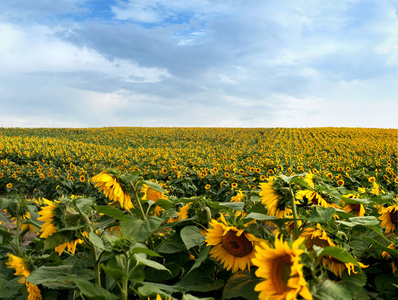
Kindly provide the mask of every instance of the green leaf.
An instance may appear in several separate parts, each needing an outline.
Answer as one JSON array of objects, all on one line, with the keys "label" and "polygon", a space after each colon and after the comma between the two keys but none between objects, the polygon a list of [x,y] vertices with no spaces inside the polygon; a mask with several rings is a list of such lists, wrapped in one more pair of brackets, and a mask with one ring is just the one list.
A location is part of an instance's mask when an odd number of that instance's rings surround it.
[{"label": "green leaf", "polygon": [[97,300],[116,300],[119,298],[118,297],[114,295],[107,290],[103,288],[98,285],[91,282],[85,279],[74,276],[69,276],[69,280],[74,282],[81,292],[84,295],[90,298]]},{"label": "green leaf", "polygon": [[176,234],[175,234],[168,240],[162,244],[160,246],[157,251],[160,253],[165,253],[169,254],[176,253],[182,251],[186,251],[186,248],[180,236]]},{"label": "green leaf", "polygon": [[144,220],[137,220],[131,219],[127,221],[123,221],[120,223],[123,234],[129,236],[134,237],[135,241],[140,242],[147,240],[154,231],[159,228],[163,220],[154,216],[150,216]]},{"label": "green leaf", "polygon": [[[378,274],[375,279],[375,283],[376,287],[379,292],[394,291],[394,290],[397,292],[397,289],[394,285],[393,287],[394,282],[396,285],[397,281],[397,278],[391,275],[385,274]],[[398,294],[396,293],[393,294],[397,295]]]},{"label": "green leaf", "polygon": [[253,278],[251,273],[246,271],[244,272],[240,271],[233,274],[228,280],[225,285],[223,290],[222,299],[229,299],[238,297],[242,297],[249,300],[257,300],[259,296],[258,292],[254,291],[255,286],[263,280],[257,278]]},{"label": "green leaf", "polygon": [[364,199],[348,198],[343,196],[342,195],[341,200],[345,202],[346,205],[351,204],[360,204],[367,205],[372,203],[373,202],[369,199]]},{"label": "green leaf", "polygon": [[218,203],[221,208],[223,207],[227,207],[234,210],[239,211],[244,211],[244,202],[220,202],[222,203]]},{"label": "green leaf", "polygon": [[7,281],[9,280],[2,279],[0,282],[0,299],[13,299],[13,295],[14,296],[20,293],[20,289],[23,285],[17,281],[21,278],[19,277],[15,278],[12,278],[14,279]]},{"label": "green leaf", "polygon": [[366,216],[362,217],[355,217],[349,218],[350,221],[357,225],[370,226],[376,226],[380,224],[380,221],[374,216]]},{"label": "green leaf", "polygon": [[215,299],[211,297],[209,298],[210,297],[204,298],[199,298],[190,294],[184,294],[182,298],[182,300],[213,300]]},{"label": "green leaf", "polygon": [[152,189],[158,192],[165,193],[164,189],[158,184],[150,181],[145,180],[141,181]]},{"label": "green leaf", "polygon": [[173,203],[168,200],[164,199],[158,199],[155,203],[155,205],[160,207],[166,210],[167,210],[173,207],[174,206]]},{"label": "green leaf", "polygon": [[[154,283],[148,283],[144,282],[138,289],[138,292],[142,298],[143,297],[155,296],[158,294],[162,297],[166,299],[170,299],[175,300],[176,298],[171,297],[171,295],[164,293],[164,290],[166,290],[170,288],[169,286],[162,285]],[[169,292],[175,292],[176,290],[174,289]],[[161,288],[164,287],[163,289]]]},{"label": "green leaf", "polygon": [[61,231],[53,233],[53,234],[46,238],[44,245],[44,250],[51,249],[53,249],[58,246],[64,243],[69,242],[73,240],[75,236],[74,231],[68,230],[66,231]]},{"label": "green leaf", "polygon": [[252,212],[247,215],[247,216],[243,218],[244,220],[248,219],[271,221],[277,220],[275,216],[268,216],[267,214],[263,213]]},{"label": "green leaf", "polygon": [[313,300],[351,300],[352,298],[348,290],[347,290],[342,286],[335,283],[329,280],[325,280],[313,296]]},{"label": "green leaf", "polygon": [[126,220],[126,217],[120,209],[115,208],[111,206],[100,206],[96,205],[94,206],[97,212],[101,214],[104,214],[118,220],[122,221]]},{"label": "green leaf", "polygon": [[171,273],[168,269],[161,264],[157,262],[150,260],[146,259],[144,255],[139,254],[135,254],[135,256],[137,260],[138,263],[142,265],[146,265],[147,266],[158,270],[162,270],[167,271]]},{"label": "green leaf", "polygon": [[67,279],[73,267],[73,265],[61,265],[59,266],[54,266],[46,267],[48,266],[43,266],[33,271],[25,280],[35,285],[44,284],[54,282],[58,282],[67,281]]},{"label": "green leaf", "polygon": [[96,247],[102,250],[107,250],[104,245],[104,244],[102,240],[98,235],[93,232],[90,232],[88,235],[89,241]]},{"label": "green leaf", "polygon": [[101,268],[105,271],[105,273],[117,282],[122,282],[123,280],[123,278],[127,277],[127,274],[123,272],[121,268],[116,268],[108,267],[109,263],[108,264],[106,267],[104,264],[101,264]]},{"label": "green leaf", "polygon": [[187,226],[182,229],[180,233],[182,241],[183,241],[188,251],[191,248],[201,244],[205,241],[205,237],[201,234],[199,228],[195,226]]},{"label": "green leaf", "polygon": [[146,248],[140,247],[134,247],[131,252],[134,253],[142,253],[152,256],[158,257],[162,257],[161,255],[152,250]]},{"label": "green leaf", "polygon": [[350,293],[352,297],[366,290],[362,287],[366,285],[367,278],[365,272],[361,272],[356,274],[355,273],[349,274],[348,273],[347,269],[345,269],[342,274],[342,280],[337,284],[344,286]]},{"label": "green leaf", "polygon": [[191,268],[189,272],[186,274],[188,274],[192,271],[197,268],[207,259],[208,255],[208,253],[211,247],[209,246],[205,246],[207,247],[203,247],[199,254],[197,259],[195,259],[195,263],[194,264]]},{"label": "green leaf", "polygon": [[365,236],[367,237],[363,237],[363,239],[371,243],[373,247],[377,249],[381,249],[385,251],[393,257],[396,258],[398,258],[398,250],[394,249],[391,249],[372,238]]},{"label": "green leaf", "polygon": [[332,207],[323,208],[315,207],[315,209],[314,209],[310,212],[308,221],[314,223],[321,223],[326,224],[331,221],[335,213],[335,209]]},{"label": "green leaf", "polygon": [[324,256],[330,256],[339,260],[340,261],[344,263],[352,263],[357,266],[359,266],[359,265],[355,258],[352,257],[346,250],[336,247],[329,246],[327,247],[326,247],[320,252],[319,257]]}]

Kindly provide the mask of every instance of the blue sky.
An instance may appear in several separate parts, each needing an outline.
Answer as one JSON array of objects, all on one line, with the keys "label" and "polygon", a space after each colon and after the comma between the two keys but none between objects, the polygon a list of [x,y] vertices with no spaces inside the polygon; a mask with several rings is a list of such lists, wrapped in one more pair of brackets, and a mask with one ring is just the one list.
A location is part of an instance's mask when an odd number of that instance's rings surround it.
[{"label": "blue sky", "polygon": [[0,127],[94,127],[117,126],[312,127],[322,126],[398,128],[398,1],[375,1],[343,0],[339,1],[307,0],[284,1],[258,0],[114,0],[110,1],[92,0],[0,0]]}]

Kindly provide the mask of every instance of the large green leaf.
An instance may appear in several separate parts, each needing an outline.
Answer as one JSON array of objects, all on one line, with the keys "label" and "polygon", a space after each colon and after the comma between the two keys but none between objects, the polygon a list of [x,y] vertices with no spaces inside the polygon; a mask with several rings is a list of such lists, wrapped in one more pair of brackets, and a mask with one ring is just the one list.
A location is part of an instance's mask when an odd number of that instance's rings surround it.
[{"label": "large green leaf", "polygon": [[130,219],[126,221],[122,221],[120,224],[124,235],[134,237],[135,241],[140,242],[147,240],[154,231],[159,228],[163,220],[154,216],[150,216],[144,220],[138,220]]},{"label": "large green leaf", "polygon": [[225,285],[223,290],[222,299],[229,299],[238,297],[242,297],[248,300],[257,300],[259,296],[258,292],[254,291],[254,287],[261,282],[261,279],[253,277],[251,273],[247,271],[243,272],[244,271],[240,271],[233,274],[228,280]]},{"label": "large green leaf", "polygon": [[81,292],[82,294],[91,299],[100,300],[116,300],[119,298],[115,295],[114,295],[107,290],[94,283],[91,282],[85,279],[74,276],[69,276],[69,280],[74,282]]},{"label": "large green leaf", "polygon": [[158,199],[155,203],[155,205],[160,207],[166,210],[167,210],[173,207],[174,205],[173,203],[168,200],[164,199]]},{"label": "large green leaf", "polygon": [[341,285],[339,285],[329,280],[325,280],[313,296],[313,300],[352,300],[352,298],[348,290],[347,290]]},{"label": "large green leaf", "polygon": [[74,231],[70,230],[66,230],[68,231],[61,231],[53,233],[53,234],[46,238],[44,245],[44,250],[51,249],[53,249],[58,246],[64,243],[69,242],[73,240],[75,236]]},{"label": "large green leaf", "polygon": [[54,282],[58,282],[67,281],[67,279],[73,267],[73,265],[62,265],[58,266],[43,266],[33,271],[25,280],[35,285],[42,284],[44,284]]},{"label": "large green leaf", "polygon": [[205,237],[201,234],[199,228],[195,226],[187,226],[182,229],[180,233],[182,241],[183,241],[188,251],[191,248],[201,244],[205,241]]},{"label": "large green leaf", "polygon": [[207,259],[209,251],[211,247],[209,246],[205,247],[203,247],[200,252],[198,256],[199,257],[195,259],[195,263],[194,264],[191,268],[189,272],[186,274],[188,274],[192,271],[197,268]]},{"label": "large green leaf", "polygon": [[152,189],[158,192],[165,193],[164,189],[158,184],[150,181],[144,180],[143,179],[143,183],[147,185]]},{"label": "large green leaf", "polygon": [[124,215],[120,209],[115,208],[111,206],[100,206],[96,205],[94,206],[97,212],[101,214],[104,214],[113,218],[121,221],[126,220],[126,215]]},{"label": "large green leaf", "polygon": [[331,221],[335,213],[335,209],[333,207],[321,208],[315,207],[315,209],[314,209],[310,212],[308,221],[314,223],[321,223],[326,224]]},{"label": "large green leaf", "polygon": [[370,237],[363,237],[363,239],[371,243],[373,247],[377,249],[381,249],[385,251],[393,257],[398,258],[398,250],[394,249],[391,249],[386,246],[382,244],[376,240]]},{"label": "large green leaf", "polygon": [[350,255],[347,250],[342,249],[337,247],[328,246],[323,249],[318,256],[320,257],[323,256],[330,256],[337,259],[342,262],[345,263],[352,263],[357,266],[359,266],[359,265],[355,258]]},{"label": "large green leaf", "polygon": [[167,268],[163,265],[155,261],[149,260],[146,258],[144,254],[135,254],[136,259],[139,264],[148,266],[149,267],[159,270],[162,270],[170,272]]},{"label": "large green leaf", "polygon": [[367,278],[366,274],[364,272],[348,274],[347,268],[342,274],[342,280],[338,282],[338,284],[344,286],[350,293],[352,297],[353,297],[362,292],[366,290],[362,287],[366,285]]},{"label": "large green leaf", "polygon": [[[20,293],[20,289],[23,285],[17,281],[21,278],[20,277],[9,280],[4,279],[4,277],[0,277],[0,299],[13,299],[13,295],[14,296]],[[1,273],[0,276],[2,275]]]},{"label": "large green leaf", "polygon": [[89,237],[89,241],[96,247],[102,250],[107,250],[109,250],[109,246],[108,249],[106,249],[106,248],[102,240],[98,235],[93,232],[90,232],[88,236]]}]

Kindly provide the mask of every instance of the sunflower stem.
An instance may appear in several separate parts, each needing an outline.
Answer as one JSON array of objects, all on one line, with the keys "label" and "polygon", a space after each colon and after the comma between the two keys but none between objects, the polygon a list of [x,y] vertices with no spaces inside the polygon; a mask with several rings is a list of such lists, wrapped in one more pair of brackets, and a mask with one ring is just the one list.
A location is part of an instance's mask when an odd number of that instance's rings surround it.
[{"label": "sunflower stem", "polygon": [[208,228],[212,227],[210,226],[211,218],[211,212],[209,208],[209,207],[206,206],[204,209],[206,212],[207,218]]},{"label": "sunflower stem", "polygon": [[289,183],[289,187],[291,194],[291,202],[293,214],[294,222],[294,238],[297,239],[299,235],[299,228],[298,223],[297,210],[296,206],[294,193],[292,188],[291,183]]},{"label": "sunflower stem", "polygon": [[126,275],[123,279],[122,286],[123,290],[122,295],[123,293],[123,300],[128,300],[128,288],[129,274],[130,260],[127,255],[124,255],[126,260],[125,264],[125,268],[124,272]]},{"label": "sunflower stem", "polygon": [[132,182],[131,185],[133,191],[133,195],[137,203],[137,207],[138,206],[144,220],[148,219],[147,218],[147,217],[144,211],[139,198],[138,195],[137,190],[134,184]]},{"label": "sunflower stem", "polygon": [[16,248],[18,257],[21,257],[21,253],[20,240],[21,231],[20,216],[20,206],[18,201],[16,201],[17,208],[16,213]]}]

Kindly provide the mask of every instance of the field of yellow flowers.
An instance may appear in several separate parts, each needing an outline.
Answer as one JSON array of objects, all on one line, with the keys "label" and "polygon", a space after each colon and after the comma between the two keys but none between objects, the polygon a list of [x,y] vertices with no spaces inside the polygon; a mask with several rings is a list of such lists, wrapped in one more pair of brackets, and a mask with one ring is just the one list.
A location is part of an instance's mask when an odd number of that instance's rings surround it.
[{"label": "field of yellow flowers", "polygon": [[398,237],[398,181],[397,177],[398,141],[397,129],[345,128],[171,128],[112,127],[80,129],[60,128],[0,128],[0,299],[288,299],[398,299]]}]

